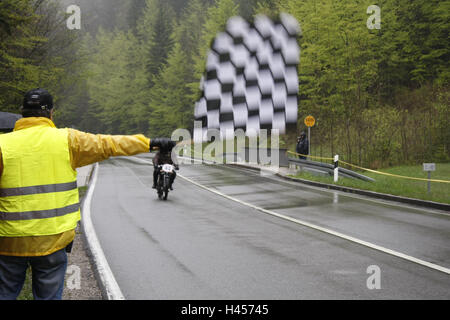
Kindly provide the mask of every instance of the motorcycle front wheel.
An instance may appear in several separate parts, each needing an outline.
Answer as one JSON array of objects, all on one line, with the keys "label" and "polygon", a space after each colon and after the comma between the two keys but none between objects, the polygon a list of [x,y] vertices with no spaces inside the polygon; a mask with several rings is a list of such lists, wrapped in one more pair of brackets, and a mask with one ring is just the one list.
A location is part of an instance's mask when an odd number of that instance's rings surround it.
[{"label": "motorcycle front wheel", "polygon": [[169,189],[170,180],[169,182],[169,176],[165,176],[164,179],[164,195],[163,199],[166,200],[167,200]]},{"label": "motorcycle front wheel", "polygon": [[157,187],[157,191],[158,197],[159,199],[163,199],[163,195],[164,191],[163,193],[164,188],[162,180],[162,176],[159,176],[158,178]]}]

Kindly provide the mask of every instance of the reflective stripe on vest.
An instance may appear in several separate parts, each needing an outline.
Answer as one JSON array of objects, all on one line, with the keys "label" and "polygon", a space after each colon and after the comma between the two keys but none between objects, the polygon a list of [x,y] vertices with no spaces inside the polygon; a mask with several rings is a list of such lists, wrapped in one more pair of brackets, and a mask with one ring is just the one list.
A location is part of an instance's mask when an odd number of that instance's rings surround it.
[{"label": "reflective stripe on vest", "polygon": [[48,210],[44,210],[28,212],[0,212],[0,220],[7,220],[12,221],[23,220],[44,219],[62,216],[77,211],[79,208],[79,203],[75,203],[77,204],[70,205],[66,207]]},{"label": "reflective stripe on vest", "polygon": [[0,145],[3,161],[3,172],[0,178],[0,237],[40,236],[58,234],[75,228],[80,218],[78,192],[76,180],[76,171],[71,168],[68,140],[68,131],[64,129],[59,129],[40,125],[0,136]]},{"label": "reflective stripe on vest", "polygon": [[27,195],[45,193],[59,192],[71,190],[77,188],[77,182],[69,182],[71,183],[56,184],[39,186],[35,186],[18,188],[0,189],[0,197],[18,196],[23,195]]}]

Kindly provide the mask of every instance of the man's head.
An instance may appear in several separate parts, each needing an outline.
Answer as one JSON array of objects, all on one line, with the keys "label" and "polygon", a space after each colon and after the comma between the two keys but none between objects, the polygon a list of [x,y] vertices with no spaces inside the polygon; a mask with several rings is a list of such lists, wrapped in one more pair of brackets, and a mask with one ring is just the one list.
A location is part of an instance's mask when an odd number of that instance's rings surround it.
[{"label": "man's head", "polygon": [[45,117],[51,119],[52,115],[53,105],[53,98],[47,90],[39,88],[28,91],[24,96],[23,105],[21,110],[23,118],[30,117]]},{"label": "man's head", "polygon": [[301,132],[299,138],[299,139],[303,139],[306,138],[306,133],[305,132]]}]

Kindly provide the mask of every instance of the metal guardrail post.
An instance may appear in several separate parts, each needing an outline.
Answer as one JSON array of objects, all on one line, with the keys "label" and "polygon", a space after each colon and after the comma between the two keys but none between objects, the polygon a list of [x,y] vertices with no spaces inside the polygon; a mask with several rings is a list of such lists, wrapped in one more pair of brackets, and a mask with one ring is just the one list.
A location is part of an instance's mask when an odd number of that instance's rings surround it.
[{"label": "metal guardrail post", "polygon": [[338,166],[339,159],[339,155],[335,155],[334,160],[334,181],[335,183],[338,182],[339,170],[339,164]]}]

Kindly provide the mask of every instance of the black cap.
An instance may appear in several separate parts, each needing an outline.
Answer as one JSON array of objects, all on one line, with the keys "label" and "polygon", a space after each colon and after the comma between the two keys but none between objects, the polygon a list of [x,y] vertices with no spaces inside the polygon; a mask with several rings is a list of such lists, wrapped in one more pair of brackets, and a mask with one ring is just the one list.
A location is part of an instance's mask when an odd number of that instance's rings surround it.
[{"label": "black cap", "polygon": [[49,110],[53,109],[53,98],[47,90],[39,88],[28,91],[25,95],[23,103],[23,108],[26,109],[45,109]]}]

